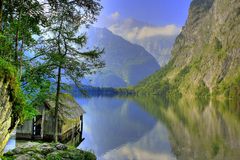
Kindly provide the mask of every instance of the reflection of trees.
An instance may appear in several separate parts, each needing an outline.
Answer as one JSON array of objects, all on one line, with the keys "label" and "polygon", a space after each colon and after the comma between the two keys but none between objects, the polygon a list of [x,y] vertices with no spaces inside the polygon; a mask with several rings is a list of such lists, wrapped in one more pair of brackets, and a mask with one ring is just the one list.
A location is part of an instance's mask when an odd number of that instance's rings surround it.
[{"label": "reflection of trees", "polygon": [[176,104],[167,103],[162,100],[158,98],[150,97],[152,98],[136,98],[137,102],[139,102],[146,110],[165,123],[169,130],[169,136],[173,150],[178,159],[183,160],[192,159],[207,160],[211,159],[212,160],[216,159],[217,160],[235,160],[239,159],[240,155],[239,148],[240,150],[240,108],[239,103],[235,103],[231,102],[221,103],[216,101],[206,102],[202,104],[196,101],[190,100],[181,100]]}]

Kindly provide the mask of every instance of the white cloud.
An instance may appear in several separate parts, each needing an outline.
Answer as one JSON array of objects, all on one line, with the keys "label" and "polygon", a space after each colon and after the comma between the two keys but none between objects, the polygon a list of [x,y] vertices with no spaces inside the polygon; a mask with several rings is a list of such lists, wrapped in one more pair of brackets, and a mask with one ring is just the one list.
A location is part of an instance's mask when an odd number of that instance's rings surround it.
[{"label": "white cloud", "polygon": [[116,11],[117,12],[112,13],[110,17],[112,20],[116,20],[120,17],[120,13]]},{"label": "white cloud", "polygon": [[171,36],[179,34],[179,33],[181,29],[174,25],[166,25],[168,26],[160,27],[144,27],[138,30],[137,31],[137,39],[143,39],[148,37],[159,36]]},{"label": "white cloud", "polygon": [[113,33],[123,37],[124,38],[132,42],[133,42],[147,38],[158,36],[175,36],[179,34],[181,30],[181,27],[176,26],[175,24],[171,24],[163,26],[156,26],[150,25],[146,23],[135,20],[130,18],[122,20],[118,17],[121,15],[117,12],[116,12],[111,15],[111,19],[114,20],[109,26],[108,29],[112,31]]},{"label": "white cloud", "polygon": [[168,154],[164,153],[158,153],[150,152],[140,149],[140,148],[127,145],[124,146],[118,149],[110,151],[105,154],[104,154],[102,158],[106,160],[117,160],[126,159],[145,160],[174,160],[176,159]]},{"label": "white cloud", "polygon": [[109,27],[109,28],[112,32],[121,36],[122,36],[128,40],[132,41],[145,39],[146,38],[158,36],[173,36],[179,34],[181,30],[181,28],[174,25],[158,26],[151,26],[133,27],[129,27],[125,25],[124,26],[124,22],[121,26],[121,24],[115,24]]},{"label": "white cloud", "polygon": [[105,160],[123,160],[127,159],[134,160],[176,160],[175,156],[171,151],[170,145],[170,141],[168,139],[168,133],[166,128],[162,123],[158,122],[154,127],[152,130],[151,130],[137,141],[135,142],[130,142],[123,145],[118,148],[109,151],[104,154],[103,154],[101,158]]}]

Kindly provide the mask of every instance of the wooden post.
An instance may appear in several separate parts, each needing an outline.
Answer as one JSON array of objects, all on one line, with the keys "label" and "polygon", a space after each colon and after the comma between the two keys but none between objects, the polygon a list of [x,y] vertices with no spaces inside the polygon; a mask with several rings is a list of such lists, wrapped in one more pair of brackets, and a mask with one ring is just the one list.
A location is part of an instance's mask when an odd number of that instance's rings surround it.
[{"label": "wooden post", "polygon": [[80,130],[80,139],[82,142],[82,138],[83,126],[83,115],[81,115],[80,118],[81,123]]},{"label": "wooden post", "polygon": [[42,112],[42,116],[41,129],[41,139],[43,139],[44,133],[44,127],[45,113],[45,105]]},{"label": "wooden post", "polygon": [[2,19],[3,7],[3,0],[0,0],[0,32],[2,32],[2,24],[3,26],[2,21],[3,17]]},{"label": "wooden post", "polygon": [[59,66],[58,69],[57,85],[56,97],[55,104],[55,115],[54,113],[55,119],[55,128],[54,141],[57,142],[58,142],[59,131],[58,124],[59,126],[58,121],[58,117],[59,101],[60,89],[61,85],[60,87],[61,83],[61,66]]}]

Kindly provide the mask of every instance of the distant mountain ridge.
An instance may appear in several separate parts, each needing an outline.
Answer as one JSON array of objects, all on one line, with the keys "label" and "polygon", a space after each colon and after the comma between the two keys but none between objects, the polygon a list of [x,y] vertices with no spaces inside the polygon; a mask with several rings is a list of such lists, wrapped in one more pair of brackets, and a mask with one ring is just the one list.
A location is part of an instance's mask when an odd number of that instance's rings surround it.
[{"label": "distant mountain ridge", "polygon": [[230,97],[228,98],[240,97],[240,0],[193,0],[190,7],[188,19],[179,36],[178,36],[174,45],[172,53],[173,57],[166,67],[141,82],[136,88],[137,92],[152,94],[161,94],[171,96],[175,93],[190,96],[188,97],[197,96],[207,96],[212,95]]},{"label": "distant mountain ridge", "polygon": [[176,35],[172,35],[174,36],[159,36],[151,37],[140,40],[136,40],[135,43],[140,45],[144,47],[158,62],[161,67],[165,66],[169,61],[171,58],[171,51],[176,38]]},{"label": "distant mountain ridge", "polygon": [[[128,18],[130,19],[121,20],[117,22],[116,22],[108,27],[110,31],[111,31],[115,34],[120,36],[129,41],[132,43],[137,44],[145,48],[158,62],[161,67],[168,63],[171,57],[171,51],[174,43],[177,36],[181,29],[174,25],[162,26],[156,26],[149,24],[134,19]],[[154,35],[153,32],[157,32]],[[163,32],[160,35],[159,32]],[[170,31],[173,33],[168,33]]]},{"label": "distant mountain ridge", "polygon": [[112,32],[105,28],[91,28],[87,34],[89,38],[88,43],[89,47],[97,46],[101,48],[104,48],[105,52],[102,57],[106,64],[106,67],[97,74],[86,78],[92,80],[86,85],[90,85],[100,87],[124,87],[136,85],[139,82],[159,69],[160,67],[154,57],[150,54],[142,47],[138,45],[130,43],[121,37],[113,34]]}]

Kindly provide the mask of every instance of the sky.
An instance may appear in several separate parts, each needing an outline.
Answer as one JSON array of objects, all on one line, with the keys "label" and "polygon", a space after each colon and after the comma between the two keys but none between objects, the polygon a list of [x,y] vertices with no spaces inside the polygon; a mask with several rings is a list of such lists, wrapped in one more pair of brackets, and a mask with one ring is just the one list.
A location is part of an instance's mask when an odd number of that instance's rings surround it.
[{"label": "sky", "polygon": [[101,13],[96,24],[96,26],[106,27],[106,19],[113,18],[117,18],[121,17],[121,19],[126,19],[130,18],[147,23],[152,25],[159,26],[164,26],[173,24],[177,26],[182,26],[184,25],[187,18],[189,8],[191,0],[101,0],[101,4],[102,4],[104,8]]},{"label": "sky", "polygon": [[107,28],[115,34],[120,36],[133,43],[144,40],[148,38],[159,36],[176,36],[180,33],[182,28],[187,20],[188,12],[190,6],[191,0],[101,0],[101,3],[104,8],[103,8],[97,22],[94,26],[96,27]]}]

